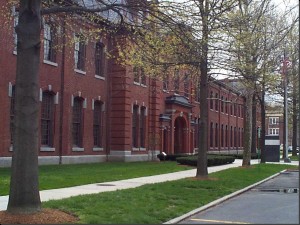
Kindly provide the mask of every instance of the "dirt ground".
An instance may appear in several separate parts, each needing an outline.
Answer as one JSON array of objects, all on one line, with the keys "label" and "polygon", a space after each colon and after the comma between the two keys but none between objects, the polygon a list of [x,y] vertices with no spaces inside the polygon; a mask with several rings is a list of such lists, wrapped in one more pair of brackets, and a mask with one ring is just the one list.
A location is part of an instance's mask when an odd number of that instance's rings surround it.
[{"label": "dirt ground", "polygon": [[8,213],[5,211],[0,211],[0,224],[61,224],[66,223],[64,224],[76,223],[79,219],[75,216],[65,212],[58,210],[53,209],[49,209],[45,208],[47,209],[43,209],[39,212],[34,214],[21,214],[23,215],[17,214],[12,214]]}]

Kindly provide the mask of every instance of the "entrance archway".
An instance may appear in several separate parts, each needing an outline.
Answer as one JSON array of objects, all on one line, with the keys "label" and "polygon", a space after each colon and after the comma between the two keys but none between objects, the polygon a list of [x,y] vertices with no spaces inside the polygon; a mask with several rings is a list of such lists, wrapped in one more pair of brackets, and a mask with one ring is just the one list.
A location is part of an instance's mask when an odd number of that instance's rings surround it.
[{"label": "entrance archway", "polygon": [[185,132],[184,132],[186,129],[186,124],[185,120],[181,117],[177,117],[174,124],[175,129],[174,134],[174,154],[179,153],[183,153],[185,152],[186,142]]}]

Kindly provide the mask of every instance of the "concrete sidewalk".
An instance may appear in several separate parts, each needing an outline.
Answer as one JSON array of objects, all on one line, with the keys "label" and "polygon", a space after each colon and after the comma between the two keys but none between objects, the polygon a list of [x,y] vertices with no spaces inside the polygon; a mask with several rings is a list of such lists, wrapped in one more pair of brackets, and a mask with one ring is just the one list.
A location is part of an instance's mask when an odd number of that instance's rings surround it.
[{"label": "concrete sidewalk", "polygon": [[[40,191],[41,201],[53,200],[67,198],[74,196],[87,194],[91,194],[118,190],[138,187],[146,184],[150,184],[163,182],[181,179],[189,177],[194,177],[196,174],[196,169],[189,170],[158,175],[136,178],[117,181],[109,182],[84,185],[77,186],[66,188],[55,189],[47,190]],[[208,167],[208,173],[212,173],[230,168],[242,166],[242,160],[236,159],[233,163],[225,165],[210,167]],[[8,201],[8,196],[0,196],[0,210],[6,210]],[[251,164],[257,164],[259,160],[251,160]],[[295,165],[299,165],[299,163],[295,161]],[[289,164],[294,164],[293,162]]]}]

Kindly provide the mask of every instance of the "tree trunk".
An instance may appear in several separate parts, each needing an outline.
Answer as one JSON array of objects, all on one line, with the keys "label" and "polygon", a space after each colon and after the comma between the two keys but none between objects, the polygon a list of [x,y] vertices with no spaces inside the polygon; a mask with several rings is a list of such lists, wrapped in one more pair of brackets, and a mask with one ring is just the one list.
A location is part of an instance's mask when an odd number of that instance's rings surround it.
[{"label": "tree trunk", "polygon": [[262,98],[261,101],[261,130],[260,139],[261,157],[261,163],[265,163],[266,162],[265,145],[266,123],[266,119],[265,102],[265,86],[263,82]]},{"label": "tree trunk", "polygon": [[200,108],[201,106],[200,114],[199,135],[198,133],[199,142],[202,145],[199,145],[198,151],[197,170],[196,177],[207,177],[208,173],[207,166],[207,161],[208,139],[208,108],[207,97],[208,89],[207,84],[208,86],[207,77],[207,64],[203,63],[200,67],[201,72],[200,91]]},{"label": "tree trunk", "polygon": [[196,177],[208,177],[207,162],[208,138],[208,101],[207,97],[208,91],[208,40],[209,36],[208,25],[208,16],[209,6],[207,1],[201,1],[199,7],[200,5],[200,9],[202,18],[202,34],[201,53],[202,53],[200,61],[200,77],[201,75],[200,84],[200,104],[201,108],[200,113],[200,121],[199,144],[200,142],[198,153],[197,168]]},{"label": "tree trunk", "polygon": [[11,213],[31,213],[39,211],[41,207],[41,203],[39,194],[38,177],[38,154],[39,140],[38,136],[39,126],[39,78],[38,74],[40,59],[40,42],[41,22],[40,9],[41,1],[36,0],[20,1],[19,18],[19,23],[16,30],[18,36],[17,53],[16,95],[15,96],[15,118],[13,140],[12,170],[10,188],[9,199],[7,211]]},{"label": "tree trunk", "polygon": [[253,99],[252,102],[253,100],[252,113],[252,140],[251,149],[251,153],[256,153],[257,149],[257,127],[256,120],[257,122],[256,115],[257,110],[256,106],[257,108],[256,101],[256,97],[257,96],[253,95]]},{"label": "tree trunk", "polygon": [[[253,98],[252,94],[249,93],[248,93],[246,97],[245,121],[244,136],[244,146],[243,159],[242,166],[249,166],[251,162],[251,151],[252,133],[252,108]],[[248,91],[250,92],[252,93],[252,91]]]},{"label": "tree trunk", "polygon": [[296,85],[294,85],[293,92],[293,100],[292,98],[293,104],[293,114],[292,119],[293,129],[292,134],[293,132],[292,141],[292,145],[293,147],[292,152],[292,156],[297,156],[297,150],[296,152],[297,142],[297,123],[298,125],[297,116],[297,111],[298,113],[297,106],[297,98]]}]

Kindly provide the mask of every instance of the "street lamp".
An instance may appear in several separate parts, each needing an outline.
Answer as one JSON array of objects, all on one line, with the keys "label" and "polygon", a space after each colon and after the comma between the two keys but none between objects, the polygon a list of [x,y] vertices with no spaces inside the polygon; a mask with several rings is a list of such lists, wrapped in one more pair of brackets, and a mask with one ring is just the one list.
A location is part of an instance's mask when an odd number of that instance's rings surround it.
[{"label": "street lamp", "polygon": [[286,52],[284,49],[284,53],[282,63],[282,71],[284,90],[284,143],[285,155],[284,162],[288,162],[287,163],[291,162],[290,158],[288,158],[288,113],[287,94],[287,65],[289,62],[286,56]]}]

